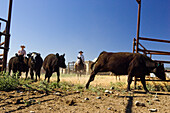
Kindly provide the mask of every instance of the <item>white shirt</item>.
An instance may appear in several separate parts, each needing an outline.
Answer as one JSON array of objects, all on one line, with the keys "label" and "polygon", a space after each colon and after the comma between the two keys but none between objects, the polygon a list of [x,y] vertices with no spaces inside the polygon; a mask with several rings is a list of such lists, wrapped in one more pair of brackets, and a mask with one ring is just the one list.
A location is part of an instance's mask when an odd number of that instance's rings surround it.
[{"label": "white shirt", "polygon": [[18,55],[24,55],[24,58],[26,56],[26,52],[23,48],[23,51],[22,49],[18,51]]}]

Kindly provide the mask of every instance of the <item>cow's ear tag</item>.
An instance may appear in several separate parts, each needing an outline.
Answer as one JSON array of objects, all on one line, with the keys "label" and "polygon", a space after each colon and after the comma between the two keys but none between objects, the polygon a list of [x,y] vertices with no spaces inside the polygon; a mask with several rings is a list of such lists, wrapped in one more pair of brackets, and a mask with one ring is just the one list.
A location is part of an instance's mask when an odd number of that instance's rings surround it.
[{"label": "cow's ear tag", "polygon": [[161,66],[163,64],[159,62],[158,65],[159,66]]}]

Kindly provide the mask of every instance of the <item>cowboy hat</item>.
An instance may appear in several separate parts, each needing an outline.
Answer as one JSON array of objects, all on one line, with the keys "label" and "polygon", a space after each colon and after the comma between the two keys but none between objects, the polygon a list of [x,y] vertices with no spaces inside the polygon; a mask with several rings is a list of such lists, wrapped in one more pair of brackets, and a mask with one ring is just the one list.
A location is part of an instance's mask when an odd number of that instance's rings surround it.
[{"label": "cowboy hat", "polygon": [[25,46],[23,45],[19,46],[22,48],[25,48]]},{"label": "cowboy hat", "polygon": [[83,53],[83,51],[78,52],[81,53]]}]

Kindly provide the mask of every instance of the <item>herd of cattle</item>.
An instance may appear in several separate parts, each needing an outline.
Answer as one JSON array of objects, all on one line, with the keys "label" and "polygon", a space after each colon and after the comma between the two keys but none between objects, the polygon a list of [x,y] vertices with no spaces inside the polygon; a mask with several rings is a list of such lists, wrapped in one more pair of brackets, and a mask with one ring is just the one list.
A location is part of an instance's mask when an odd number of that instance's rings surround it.
[{"label": "herd of cattle", "polygon": [[[91,66],[92,71],[89,79],[86,85],[87,90],[89,87],[90,82],[94,80],[95,76],[98,72],[111,72],[116,74],[117,75],[128,75],[128,82],[127,91],[131,90],[130,89],[130,85],[133,77],[137,78],[141,78],[140,79],[146,92],[149,92],[146,86],[145,80],[145,76],[152,72],[153,73],[159,78],[163,80],[166,80],[166,78],[164,70],[164,65],[160,63],[156,62],[152,60],[148,57],[142,54],[136,53],[129,53],[123,52],[115,53],[107,52],[103,51],[99,56],[98,58]],[[28,58],[21,55],[20,56],[16,54],[16,56],[11,58],[9,62],[9,73],[10,73],[12,69],[14,74],[15,73],[19,70],[19,75],[21,75],[21,72],[26,72],[26,79],[30,68],[30,72],[31,78],[32,80],[34,75],[33,71],[35,71],[36,75],[36,82],[37,80],[37,76],[38,76],[40,80],[40,72],[42,65],[46,72],[45,77],[45,81],[47,77],[48,78],[48,82],[50,82],[50,76],[51,78],[53,72],[57,72],[57,82],[61,81],[60,80],[60,75],[59,68],[66,68],[65,60],[64,55],[65,57],[65,54],[61,55],[57,54],[49,54],[49,55],[45,57],[44,62],[39,53],[34,52],[32,53],[27,54]]]},{"label": "herd of cattle", "polygon": [[60,76],[59,67],[64,68],[66,68],[65,59],[64,57],[65,55],[66,54],[60,55],[58,53],[56,54],[49,54],[49,55],[45,57],[44,62],[40,54],[35,52],[33,52],[26,55],[29,57],[24,57],[23,55],[19,55],[17,54],[9,60],[8,66],[9,72],[10,75],[12,69],[13,73],[16,73],[17,71],[19,72],[19,76],[21,76],[21,72],[26,72],[26,78],[24,79],[27,79],[28,73],[30,68],[30,71],[31,79],[34,79],[34,70],[36,74],[36,79],[35,79],[37,82],[37,76],[38,76],[40,80],[40,76],[41,69],[42,65],[43,67],[46,72],[45,77],[45,81],[47,77],[48,78],[48,82],[50,81],[50,77],[51,77],[53,72],[57,72],[58,80],[57,79],[58,83],[60,81],[59,76]]}]

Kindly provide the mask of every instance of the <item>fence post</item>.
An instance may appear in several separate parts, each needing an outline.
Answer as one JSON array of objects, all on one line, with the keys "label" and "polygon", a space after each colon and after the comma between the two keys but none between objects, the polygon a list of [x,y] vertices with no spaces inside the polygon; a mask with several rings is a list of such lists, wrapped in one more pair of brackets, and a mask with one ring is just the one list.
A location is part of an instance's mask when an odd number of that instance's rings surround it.
[{"label": "fence post", "polygon": [[133,39],[133,54],[135,51],[135,47],[136,41],[135,43],[136,39],[134,37]]},{"label": "fence post", "polygon": [[136,53],[138,53],[138,48],[139,40],[140,26],[140,20],[141,6],[141,0],[136,0],[138,4],[138,16],[137,25],[137,29],[136,42]]},{"label": "fence post", "polygon": [[[0,23],[0,32],[1,30],[1,21]],[[1,42],[1,33],[0,35],[0,44]]]},{"label": "fence post", "polygon": [[68,66],[67,69],[68,67],[67,73],[70,74],[70,63],[68,61]]},{"label": "fence post", "polygon": [[4,48],[5,46],[3,57],[3,66],[2,70],[5,70],[6,71],[7,57],[9,48],[10,34],[10,26],[11,20],[12,6],[12,1],[14,0],[10,0],[9,4],[8,17],[8,21],[6,25],[6,33],[7,35],[5,37],[5,41]]}]

